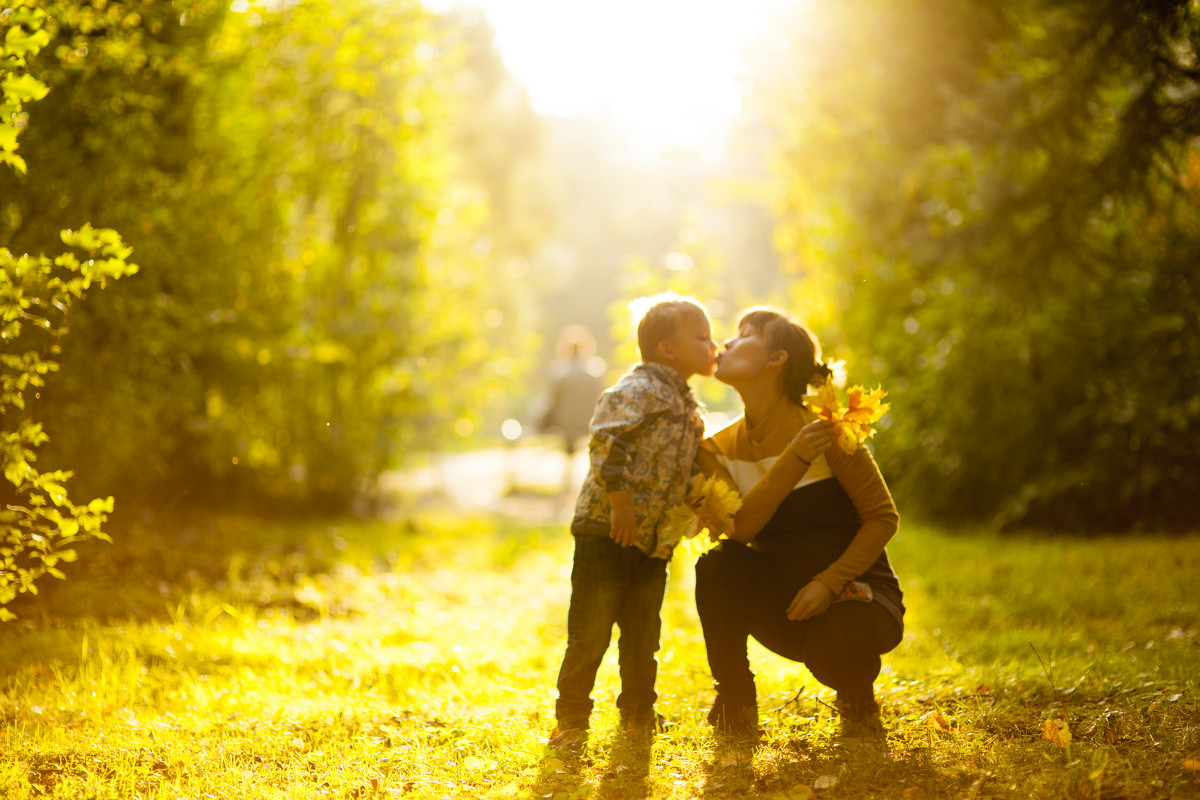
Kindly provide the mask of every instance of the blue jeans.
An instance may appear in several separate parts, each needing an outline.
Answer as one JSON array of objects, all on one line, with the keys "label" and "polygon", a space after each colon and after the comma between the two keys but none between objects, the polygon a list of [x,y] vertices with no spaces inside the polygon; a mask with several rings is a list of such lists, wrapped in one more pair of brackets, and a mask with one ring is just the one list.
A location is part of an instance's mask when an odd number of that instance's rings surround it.
[{"label": "blue jeans", "polygon": [[567,644],[557,683],[556,717],[560,728],[587,728],[593,705],[591,694],[600,665],[609,645],[614,623],[619,627],[618,658],[621,686],[617,706],[623,717],[638,719],[652,716],[657,695],[654,688],[658,666],[655,656],[660,644],[661,625],[660,612],[666,588],[667,561],[649,556],[633,546],[623,548],[606,536],[576,535],[571,580],[572,589],[567,624]]}]

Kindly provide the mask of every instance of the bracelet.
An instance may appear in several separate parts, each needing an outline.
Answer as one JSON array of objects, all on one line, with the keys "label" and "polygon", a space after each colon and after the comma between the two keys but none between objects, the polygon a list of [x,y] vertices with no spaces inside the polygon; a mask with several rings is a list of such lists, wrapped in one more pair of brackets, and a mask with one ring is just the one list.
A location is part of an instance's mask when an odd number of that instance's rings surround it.
[{"label": "bracelet", "polygon": [[791,448],[788,450],[799,460],[807,466],[811,466],[811,462],[804,459],[798,454],[798,452]]}]

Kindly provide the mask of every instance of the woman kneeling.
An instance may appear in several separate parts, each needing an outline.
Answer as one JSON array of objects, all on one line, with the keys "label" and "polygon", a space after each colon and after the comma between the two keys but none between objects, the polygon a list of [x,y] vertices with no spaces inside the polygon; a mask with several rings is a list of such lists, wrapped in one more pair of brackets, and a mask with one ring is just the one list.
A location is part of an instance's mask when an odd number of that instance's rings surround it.
[{"label": "woman kneeling", "polygon": [[739,392],[745,415],[703,442],[697,460],[706,474],[720,476],[744,495],[729,538],[701,557],[696,566],[696,601],[717,696],[708,718],[719,732],[757,736],[757,696],[747,650],[749,636],[780,656],[805,664],[819,682],[835,690],[843,737],[883,739],[873,685],[881,666],[880,656],[900,643],[903,631],[903,595],[884,548],[897,529],[898,517],[892,497],[870,452],[860,445],[852,454],[832,445],[836,426],[805,408],[803,399],[811,382],[822,383],[829,375],[815,338],[801,325],[778,311],[757,307],[739,319],[737,335],[724,344],[714,376]]}]

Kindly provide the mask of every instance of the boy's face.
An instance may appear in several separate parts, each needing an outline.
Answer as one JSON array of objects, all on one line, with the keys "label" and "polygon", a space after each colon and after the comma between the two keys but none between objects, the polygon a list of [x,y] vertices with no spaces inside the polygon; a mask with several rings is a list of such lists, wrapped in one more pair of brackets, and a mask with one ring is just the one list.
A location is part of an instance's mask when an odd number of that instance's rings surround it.
[{"label": "boy's face", "polygon": [[659,350],[662,362],[672,367],[686,379],[698,374],[711,377],[716,368],[717,346],[712,336],[711,326],[706,318],[684,316],[679,319],[671,336],[660,344]]}]

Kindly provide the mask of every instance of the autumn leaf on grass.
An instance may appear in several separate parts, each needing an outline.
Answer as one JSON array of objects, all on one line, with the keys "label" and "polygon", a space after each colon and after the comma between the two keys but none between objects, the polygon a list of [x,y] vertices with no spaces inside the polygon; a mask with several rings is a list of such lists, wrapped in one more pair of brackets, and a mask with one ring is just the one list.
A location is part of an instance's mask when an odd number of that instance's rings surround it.
[{"label": "autumn leaf on grass", "polygon": [[1065,721],[1060,724],[1057,720],[1048,719],[1044,721],[1042,728],[1042,738],[1053,743],[1057,746],[1063,748],[1069,748],[1072,738],[1068,725]]},{"label": "autumn leaf on grass", "polygon": [[869,391],[860,386],[853,387],[847,391],[846,400],[843,405],[830,379],[826,378],[823,384],[817,388],[816,392],[805,397],[806,404],[810,411],[837,424],[836,440],[839,447],[848,454],[856,451],[861,444],[876,432],[872,425],[889,410],[890,404],[881,402],[887,393],[880,388]]},{"label": "autumn leaf on grass", "polygon": [[[654,553],[656,557],[667,558],[681,542],[703,540],[699,546],[701,550],[705,549],[705,543],[733,530],[733,517],[743,504],[740,494],[716,475],[704,479],[702,475],[695,478],[686,505],[678,505],[668,509],[658,532],[658,545]],[[699,537],[705,531],[710,533],[710,537]]]},{"label": "autumn leaf on grass", "polygon": [[952,735],[954,731],[949,721],[941,714],[936,711],[930,711],[921,718],[936,732],[945,735]]}]

